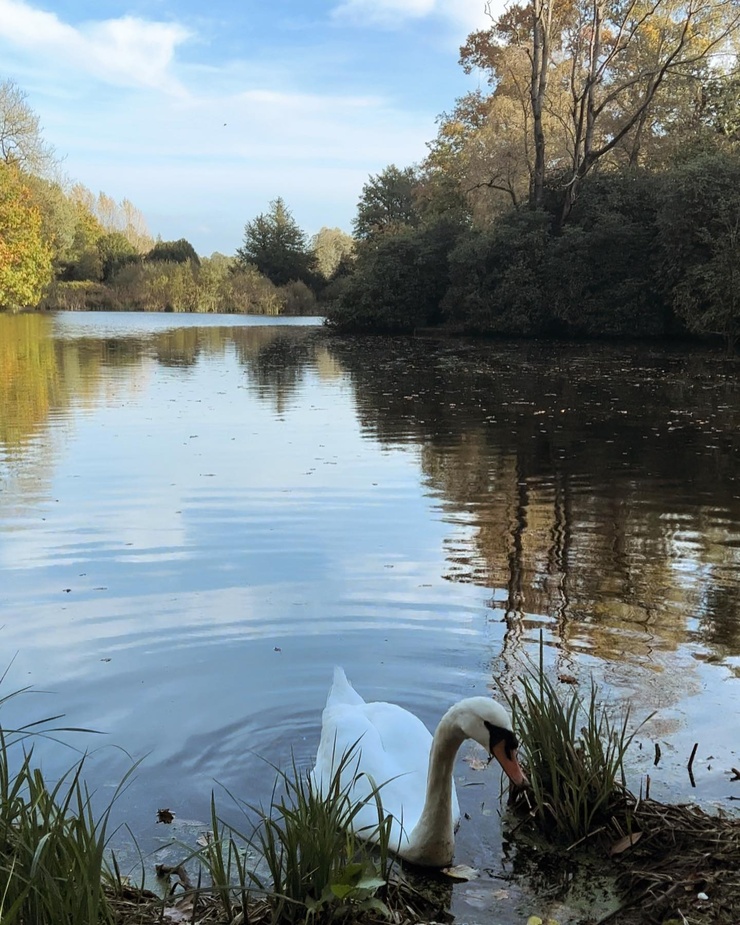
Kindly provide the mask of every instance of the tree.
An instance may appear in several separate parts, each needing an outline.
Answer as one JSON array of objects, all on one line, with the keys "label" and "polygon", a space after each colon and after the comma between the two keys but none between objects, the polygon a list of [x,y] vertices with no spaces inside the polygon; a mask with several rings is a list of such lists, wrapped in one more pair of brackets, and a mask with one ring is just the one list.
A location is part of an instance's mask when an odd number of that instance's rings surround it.
[{"label": "tree", "polygon": [[48,174],[56,164],[53,148],[43,142],[38,117],[27,104],[27,95],[11,80],[5,80],[0,85],[0,161],[14,165],[29,173],[40,174]]},{"label": "tree", "polygon": [[[565,46],[573,60],[570,83],[572,102],[570,109],[571,155],[563,180],[564,193],[559,221],[566,221],[576,197],[580,183],[599,161],[623,143],[630,145],[630,163],[635,163],[659,93],[674,75],[698,74],[711,55],[721,50],[728,36],[740,27],[740,10],[734,0],[653,0],[646,4],[637,0],[623,0],[615,6],[604,0],[581,0],[575,4],[571,30]],[[543,0],[547,6],[555,0]]]},{"label": "tree", "polygon": [[341,266],[345,265],[348,259],[354,254],[355,244],[353,238],[338,228],[322,227],[316,235],[311,239],[311,247],[316,259],[316,269],[325,280],[330,281],[335,275]]},{"label": "tree", "polygon": [[448,257],[460,232],[458,221],[443,217],[415,229],[407,229],[394,235],[381,235],[373,246],[360,249],[353,272],[335,304],[327,313],[328,320],[337,330],[400,332],[411,332],[417,327],[439,324],[443,320],[441,304],[449,282]]},{"label": "tree", "polygon": [[194,248],[186,239],[183,238],[176,241],[157,241],[154,246],[148,253],[145,259],[149,262],[168,262],[185,263],[189,261],[196,266],[200,266],[200,260]]},{"label": "tree", "polygon": [[69,196],[95,219],[104,232],[122,234],[138,254],[143,255],[150,250],[154,242],[148,231],[144,215],[128,199],[124,199],[119,203],[101,191],[97,196],[82,184],[78,183],[73,186]]},{"label": "tree", "polygon": [[78,220],[76,206],[59,183],[37,175],[24,174],[24,183],[29,189],[42,218],[42,236],[52,249],[55,271],[67,264],[73,252]]},{"label": "tree", "polygon": [[446,191],[451,207],[464,207],[476,225],[485,227],[493,215],[527,201],[532,170],[528,149],[528,110],[511,94],[498,93],[494,96],[485,96],[480,90],[458,99],[451,113],[445,113],[440,117],[437,138],[429,144],[429,153],[423,165],[419,198],[423,201],[429,183]]},{"label": "tree", "polygon": [[451,321],[472,333],[523,336],[545,336],[553,332],[554,325],[544,268],[550,242],[549,217],[541,211],[512,210],[487,230],[475,230],[465,235],[448,257],[450,282],[443,304]]},{"label": "tree", "polygon": [[720,75],[714,74],[705,86],[704,109],[703,114],[705,122],[718,135],[733,142],[740,141],[740,68],[736,67],[735,72],[727,75]]},{"label": "tree", "polygon": [[135,248],[121,232],[108,232],[99,238],[96,245],[102,264],[104,281],[110,281],[120,269],[128,264],[140,262],[141,257]]},{"label": "tree", "polygon": [[42,217],[29,189],[17,167],[0,163],[0,309],[16,309],[36,306],[40,300],[44,289],[51,282],[52,270],[52,259],[51,248],[42,236]]},{"label": "tree", "polygon": [[91,201],[94,206],[94,196],[83,186],[77,183],[68,191],[68,199],[73,209],[75,220],[75,229],[72,244],[58,271],[61,279],[67,281],[100,281],[104,275],[103,260],[97,244],[105,232],[98,219],[91,210]]},{"label": "tree", "polygon": [[[740,29],[740,8],[735,0],[532,0],[510,6],[489,30],[472,33],[461,52],[464,69],[483,68],[492,87],[490,113],[503,113],[512,100],[518,101],[521,116],[511,128],[522,162],[529,166],[529,205],[538,209],[544,204],[546,187],[555,180],[560,193],[557,221],[560,227],[567,220],[584,178],[599,164],[638,166],[649,152],[661,146],[670,127],[692,120],[697,94],[710,73],[717,74],[721,56]],[[488,151],[489,145],[479,126],[468,133],[468,142]],[[498,163],[488,182],[500,186]]]},{"label": "tree", "polygon": [[308,246],[305,234],[297,224],[282,198],[278,197],[270,203],[270,209],[245,225],[243,246],[236,251],[236,263],[239,268],[255,267],[276,285],[281,285],[294,280],[300,280],[310,285],[315,282],[314,258]]},{"label": "tree", "polygon": [[722,338],[730,351],[740,342],[740,154],[711,154],[696,158],[672,172],[666,184],[659,220],[666,278],[677,312],[690,329],[704,335],[713,334]]},{"label": "tree", "polygon": [[419,215],[415,200],[415,191],[417,183],[417,174],[414,168],[409,167],[402,170],[391,164],[380,173],[370,177],[363,187],[359,202],[357,215],[353,222],[356,237],[362,240],[369,240],[380,234],[394,233],[419,225]]}]

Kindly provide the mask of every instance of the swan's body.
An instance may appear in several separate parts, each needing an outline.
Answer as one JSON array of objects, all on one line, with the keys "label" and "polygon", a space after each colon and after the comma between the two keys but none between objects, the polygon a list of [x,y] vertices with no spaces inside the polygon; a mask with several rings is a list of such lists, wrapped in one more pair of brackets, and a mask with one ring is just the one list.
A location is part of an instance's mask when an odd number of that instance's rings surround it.
[{"label": "swan's body", "polygon": [[[353,756],[343,769],[342,784],[351,788],[352,801],[358,803],[370,797],[373,786],[378,787],[384,815],[392,817],[390,847],[398,855],[416,864],[435,867],[449,864],[454,854],[454,832],[460,816],[453,779],[454,759],[465,738],[474,738],[499,760],[514,783],[521,786],[525,779],[516,759],[517,744],[507,712],[491,699],[484,697],[467,698],[451,707],[441,720],[433,737],[418,717],[398,705],[382,702],[366,703],[350,684],[342,668],[336,668],[322,719],[322,732],[313,774],[316,785],[325,790],[344,754],[355,746]],[[354,816],[353,827],[358,834],[372,839],[378,824],[376,802],[371,798]]]}]

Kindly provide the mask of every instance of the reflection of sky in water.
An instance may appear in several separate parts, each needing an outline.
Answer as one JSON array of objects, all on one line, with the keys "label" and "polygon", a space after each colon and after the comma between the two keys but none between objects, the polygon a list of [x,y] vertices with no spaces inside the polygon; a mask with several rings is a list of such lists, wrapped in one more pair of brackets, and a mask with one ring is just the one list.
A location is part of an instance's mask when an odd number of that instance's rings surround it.
[{"label": "reflection of sky in water", "polygon": [[[472,423],[463,437],[417,424],[441,414],[437,406],[409,411],[422,389],[403,385],[403,412],[392,411],[393,378],[360,360],[348,368],[320,342],[302,353],[284,377],[264,331],[249,321],[236,339],[199,343],[178,366],[178,340],[165,344],[169,365],[156,361],[163,344],[150,338],[173,324],[193,328],[200,318],[70,316],[61,318],[60,357],[80,338],[118,338],[114,356],[121,356],[127,329],[139,339],[124,362],[107,361],[77,371],[84,386],[50,409],[48,418],[0,470],[0,641],[6,664],[17,651],[4,690],[28,684],[56,694],[33,701],[34,715],[64,711],[71,723],[105,731],[105,741],[146,759],[125,798],[132,828],[149,839],[157,803],[203,819],[214,779],[251,800],[268,796],[273,777],[262,761],[310,763],[332,666],[342,662],[360,691],[372,699],[398,699],[433,724],[452,699],[487,690],[492,673],[515,684],[524,651],[534,655],[541,630],[552,670],[602,680],[615,703],[631,700],[635,719],[660,711],[638,738],[633,767],[651,775],[654,795],[724,799],[730,794],[726,771],[738,763],[738,652],[735,642],[708,644],[718,576],[731,581],[733,557],[717,555],[737,541],[739,520],[710,497],[691,500],[692,485],[678,485],[669,501],[645,493],[643,475],[618,484],[610,473],[574,471],[569,525],[552,521],[562,490],[550,473],[522,475],[507,462],[516,428],[480,433]],[[127,763],[122,752],[105,747],[91,756],[91,782],[107,786]],[[509,612],[515,541],[522,543],[524,614]],[[603,516],[613,493],[630,529],[617,549]],[[684,765],[697,738],[697,791],[689,788]],[[19,700],[4,709],[4,722],[30,708]],[[473,832],[462,834],[463,853],[479,851]],[[518,485],[526,484],[526,518],[517,510]],[[652,768],[655,740],[664,751],[661,766]],[[655,565],[656,535],[664,555]],[[69,763],[49,751],[45,761]]]}]

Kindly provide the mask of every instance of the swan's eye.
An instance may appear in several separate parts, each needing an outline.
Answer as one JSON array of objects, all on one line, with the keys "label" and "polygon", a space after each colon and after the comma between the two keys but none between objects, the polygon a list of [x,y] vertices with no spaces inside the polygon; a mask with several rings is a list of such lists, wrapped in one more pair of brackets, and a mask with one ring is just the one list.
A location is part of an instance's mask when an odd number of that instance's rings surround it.
[{"label": "swan's eye", "polygon": [[519,744],[515,734],[511,731],[484,721],[484,723],[489,733],[489,751],[492,755],[495,746],[500,742],[504,742],[504,747],[507,758],[511,759],[518,748]]},{"label": "swan's eye", "polygon": [[512,759],[517,751],[519,743],[513,732],[506,730],[506,734],[504,738],[506,757]]}]

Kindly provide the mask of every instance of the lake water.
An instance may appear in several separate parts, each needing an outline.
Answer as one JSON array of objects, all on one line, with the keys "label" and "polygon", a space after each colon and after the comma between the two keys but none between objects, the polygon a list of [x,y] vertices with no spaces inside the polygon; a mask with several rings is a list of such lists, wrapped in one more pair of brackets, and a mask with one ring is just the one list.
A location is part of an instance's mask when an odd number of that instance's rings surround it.
[{"label": "lake water", "polygon": [[[547,666],[567,683],[597,680],[616,708],[629,702],[636,721],[654,711],[629,759],[634,791],[651,775],[651,796],[735,808],[740,789],[729,777],[740,762],[740,365],[718,353],[623,346],[330,338],[316,320],[94,313],[0,317],[0,669],[10,666],[0,694],[31,684],[37,691],[2,706],[3,725],[61,712],[69,724],[97,729],[101,736],[65,734],[64,739],[90,752],[85,776],[100,793],[109,793],[134,758],[144,758],[118,808],[145,851],[173,835],[155,820],[158,807],[176,812],[175,836],[189,838],[206,821],[212,788],[229,816],[224,789],[255,803],[269,798],[275,765],[311,766],[333,665],[341,663],[363,696],[402,702],[432,726],[452,701],[503,686],[511,691],[542,638]],[[491,890],[507,887],[495,921],[519,921],[540,902],[505,881],[512,863],[501,843],[498,771],[473,771],[465,748],[457,769],[464,819],[458,838],[457,861],[488,870],[489,879],[458,893],[452,904],[462,919],[490,921]],[[75,759],[69,749],[40,741],[37,753],[51,775]],[[697,741],[693,788],[685,766]]]}]

